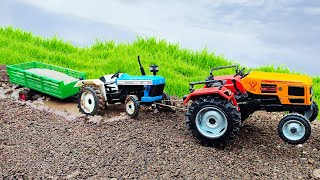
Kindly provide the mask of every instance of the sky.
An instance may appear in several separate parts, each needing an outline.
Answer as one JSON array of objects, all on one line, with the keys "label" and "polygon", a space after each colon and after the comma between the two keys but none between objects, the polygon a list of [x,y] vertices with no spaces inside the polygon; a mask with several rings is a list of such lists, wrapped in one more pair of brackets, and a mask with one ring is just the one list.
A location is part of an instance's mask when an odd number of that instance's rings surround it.
[{"label": "sky", "polygon": [[85,0],[0,0],[0,26],[6,26],[11,25],[36,34],[47,37],[57,36],[78,46],[90,46],[98,39],[103,41],[114,40],[118,42],[133,42],[138,35],[144,37],[154,36],[175,43],[179,43],[181,47],[196,50],[201,50],[205,48],[209,51],[250,67],[273,64],[287,66],[292,70],[315,75],[320,75],[320,62],[318,58],[320,54],[320,1],[316,0],[184,0],[93,0],[89,1]]}]

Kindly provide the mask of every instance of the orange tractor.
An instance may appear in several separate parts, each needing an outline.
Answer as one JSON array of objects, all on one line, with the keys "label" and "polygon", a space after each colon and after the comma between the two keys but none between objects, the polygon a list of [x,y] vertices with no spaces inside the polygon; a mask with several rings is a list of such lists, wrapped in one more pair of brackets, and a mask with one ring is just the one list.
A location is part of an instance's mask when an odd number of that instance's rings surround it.
[{"label": "orange tractor", "polygon": [[[199,139],[202,144],[208,145],[219,146],[224,145],[234,138],[238,134],[242,122],[254,112],[260,110],[264,110],[268,112],[273,112],[284,111],[289,113],[282,118],[278,126],[278,132],[281,139],[290,144],[300,144],[306,142],[311,134],[311,127],[310,122],[316,119],[318,115],[318,107],[316,103],[312,98],[313,93],[312,86],[312,79],[305,75],[299,75],[276,73],[254,71],[245,73],[244,68],[240,70],[237,66],[224,66],[211,69],[209,77],[204,81],[190,83],[190,94],[184,97],[184,105],[191,101],[192,102],[186,115],[186,123],[187,127],[195,137]],[[233,75],[221,76],[214,76],[213,71],[227,68],[235,68],[237,72]],[[196,90],[193,87],[198,84],[204,84],[204,87]]]}]

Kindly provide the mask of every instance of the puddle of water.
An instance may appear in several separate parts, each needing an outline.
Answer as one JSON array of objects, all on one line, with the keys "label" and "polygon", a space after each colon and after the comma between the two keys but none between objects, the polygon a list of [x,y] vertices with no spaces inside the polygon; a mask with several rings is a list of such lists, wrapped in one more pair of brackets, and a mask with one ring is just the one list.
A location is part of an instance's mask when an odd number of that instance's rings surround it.
[{"label": "puddle of water", "polygon": [[51,100],[46,100],[44,101],[44,105],[57,110],[62,111],[68,112],[68,113],[76,115],[81,115],[77,106],[77,103],[73,102],[69,102],[61,101],[54,99],[49,99]]},{"label": "puddle of water", "polygon": [[[68,120],[72,121],[77,120],[79,117],[86,116],[80,112],[76,101],[70,100],[63,100],[52,97],[42,96],[37,100],[31,101],[27,101],[26,104],[31,107],[40,110],[44,110],[49,111],[56,115],[61,116]],[[121,120],[128,119],[128,116],[125,115],[125,108],[124,104],[112,104],[114,105],[109,105],[105,110],[103,114],[103,116],[98,116],[106,120],[112,122]],[[19,97],[18,94],[21,89],[9,88],[0,87],[0,99],[5,98],[12,98],[17,101]],[[95,117],[97,116],[90,116],[90,119]]]},{"label": "puddle of water", "polygon": [[[50,100],[46,100],[44,101],[44,105],[50,108],[52,108],[61,111],[67,112],[71,114],[78,115],[83,115],[79,110],[77,103],[75,102],[69,101],[71,102],[66,101],[58,100],[60,99],[55,99],[51,98]],[[123,104],[118,104],[120,105],[115,104],[117,105],[109,105],[105,111],[104,112],[104,117],[110,118],[121,115],[121,113],[125,112],[125,108]]]}]

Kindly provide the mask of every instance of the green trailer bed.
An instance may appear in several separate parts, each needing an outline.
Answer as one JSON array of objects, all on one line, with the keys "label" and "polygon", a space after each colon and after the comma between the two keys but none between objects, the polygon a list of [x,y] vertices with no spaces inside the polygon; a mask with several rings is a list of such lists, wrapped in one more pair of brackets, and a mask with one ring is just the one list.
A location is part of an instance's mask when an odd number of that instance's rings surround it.
[{"label": "green trailer bed", "polygon": [[[86,79],[86,74],[84,73],[65,68],[42,63],[38,62],[27,62],[29,63],[24,63],[7,66],[7,71],[11,83],[26,87],[30,89],[62,99],[64,99],[77,94],[79,91],[79,87],[74,87],[75,83],[79,80],[79,78]],[[53,71],[58,73],[62,73],[70,77],[72,81],[66,81],[56,78],[34,72],[30,71],[35,69],[39,70],[43,69],[49,71]]]}]

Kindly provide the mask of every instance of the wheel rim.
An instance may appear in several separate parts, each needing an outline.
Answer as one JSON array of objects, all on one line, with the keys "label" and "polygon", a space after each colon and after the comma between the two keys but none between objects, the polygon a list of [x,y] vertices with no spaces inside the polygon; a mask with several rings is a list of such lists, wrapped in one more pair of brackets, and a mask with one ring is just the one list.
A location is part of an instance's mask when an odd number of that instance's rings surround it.
[{"label": "wheel rim", "polygon": [[228,121],[226,116],[221,110],[214,107],[207,107],[202,109],[197,113],[196,118],[196,126],[199,131],[202,135],[212,139],[218,138],[222,136],[226,131],[228,126]]},{"label": "wheel rim", "polygon": [[86,91],[82,93],[81,98],[81,107],[86,113],[90,113],[93,112],[93,111],[95,107],[94,95],[90,91]]},{"label": "wheel rim", "polygon": [[126,105],[126,110],[128,114],[133,114],[135,110],[135,106],[133,101],[131,99]]},{"label": "wheel rim", "polygon": [[296,120],[290,120],[283,125],[282,130],[284,136],[288,139],[294,141],[298,140],[304,137],[306,132],[304,125],[300,122]]}]

